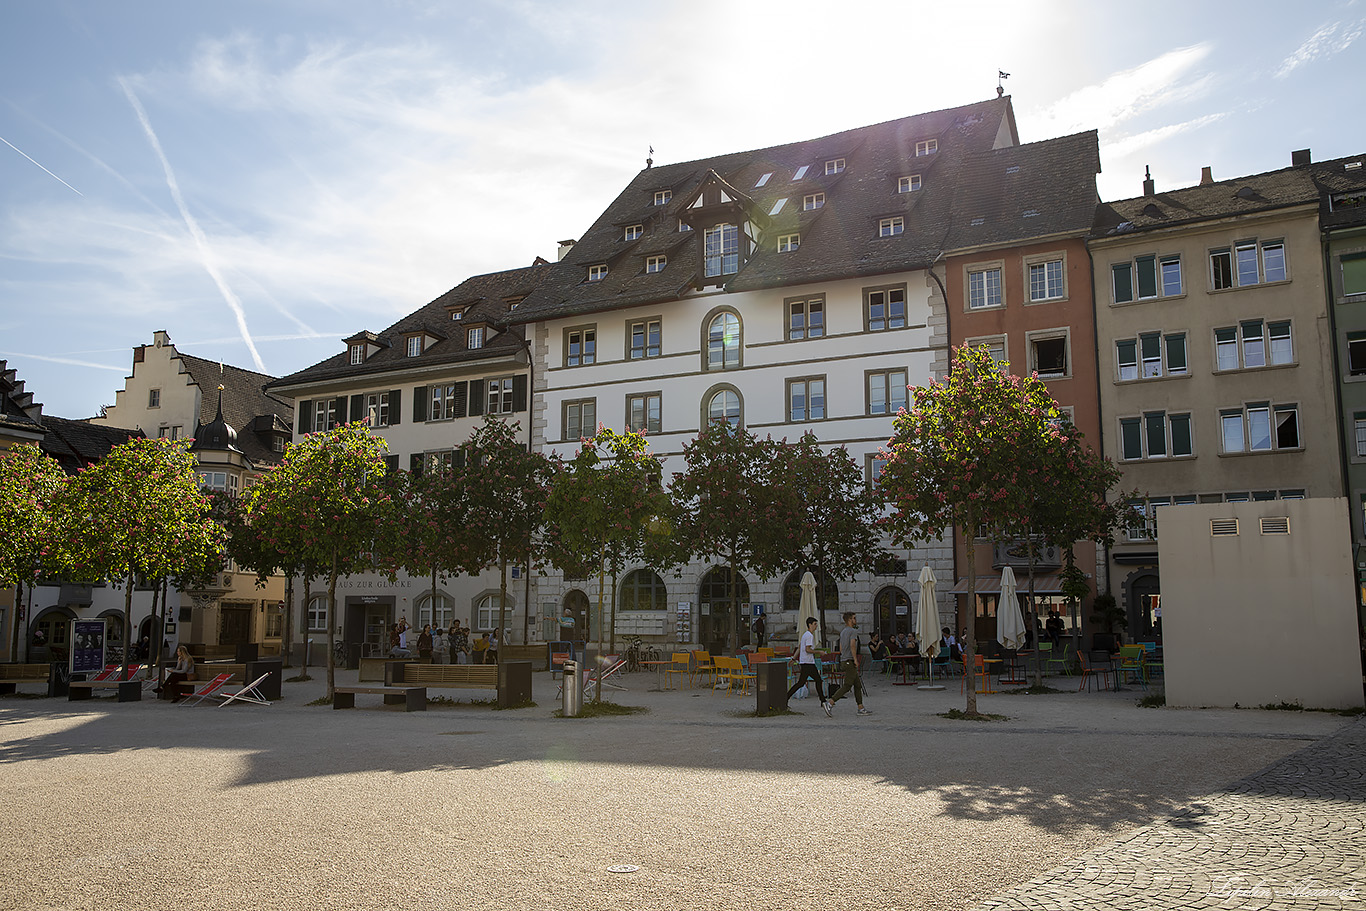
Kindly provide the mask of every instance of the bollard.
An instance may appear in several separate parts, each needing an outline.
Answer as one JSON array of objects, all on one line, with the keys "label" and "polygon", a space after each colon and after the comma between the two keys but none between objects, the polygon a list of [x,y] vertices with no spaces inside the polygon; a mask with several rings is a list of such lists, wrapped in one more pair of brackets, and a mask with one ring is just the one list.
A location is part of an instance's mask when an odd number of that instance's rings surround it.
[{"label": "bollard", "polygon": [[562,685],[562,717],[577,717],[581,711],[583,695],[583,684],[579,669],[578,661],[567,660],[563,662]]}]

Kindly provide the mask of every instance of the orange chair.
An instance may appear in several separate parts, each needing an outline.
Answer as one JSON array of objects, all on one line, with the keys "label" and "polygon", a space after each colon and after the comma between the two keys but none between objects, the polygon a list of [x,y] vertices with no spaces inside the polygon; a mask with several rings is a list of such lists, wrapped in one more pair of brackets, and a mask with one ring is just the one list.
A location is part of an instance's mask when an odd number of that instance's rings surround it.
[{"label": "orange chair", "polygon": [[1081,672],[1080,677],[1079,692],[1083,689],[1089,690],[1089,682],[1094,678],[1106,688],[1110,688],[1111,672],[1110,668],[1093,665],[1090,659],[1085,652],[1079,651],[1077,656],[1080,663]]}]

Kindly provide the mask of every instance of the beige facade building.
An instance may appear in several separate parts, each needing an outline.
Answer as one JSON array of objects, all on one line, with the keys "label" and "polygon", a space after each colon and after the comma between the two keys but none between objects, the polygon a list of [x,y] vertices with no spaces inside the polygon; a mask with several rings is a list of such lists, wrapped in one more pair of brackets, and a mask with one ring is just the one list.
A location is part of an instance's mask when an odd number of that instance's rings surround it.
[{"label": "beige facade building", "polygon": [[1343,491],[1330,336],[1313,167],[1301,166],[1216,183],[1207,174],[1198,186],[1158,193],[1148,179],[1143,196],[1101,205],[1090,244],[1095,274],[1099,379],[1104,451],[1124,471],[1121,490],[1138,490],[1131,517],[1110,556],[1112,590],[1128,613],[1130,637],[1143,640],[1160,634],[1161,589],[1154,515],[1165,506],[1341,496]]},{"label": "beige facade building", "polygon": [[[250,485],[260,473],[278,462],[291,435],[293,404],[288,400],[265,391],[273,377],[178,352],[166,331],[156,331],[152,344],[133,348],[133,368],[115,402],[91,423],[140,429],[145,436],[195,440],[192,450],[199,460],[203,487],[236,495]],[[229,563],[206,589],[180,593],[179,608],[167,614],[176,624],[168,639],[196,645],[227,647],[256,642],[263,653],[276,653],[282,648],[284,579],[276,576],[263,586],[257,586],[256,574]]]}]

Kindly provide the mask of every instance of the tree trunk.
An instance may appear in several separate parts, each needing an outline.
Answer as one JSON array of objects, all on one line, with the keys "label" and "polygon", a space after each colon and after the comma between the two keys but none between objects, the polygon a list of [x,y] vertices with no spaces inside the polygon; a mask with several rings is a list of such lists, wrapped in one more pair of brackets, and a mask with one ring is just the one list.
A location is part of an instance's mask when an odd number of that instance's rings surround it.
[{"label": "tree trunk", "polygon": [[616,594],[618,587],[618,569],[614,566],[612,572],[612,584],[610,594],[611,600],[609,610],[609,654],[616,654],[615,639],[615,618]]},{"label": "tree trunk", "polygon": [[[506,617],[507,566],[506,558],[500,555],[499,563],[500,573],[499,614],[499,621],[496,633],[500,637],[499,646],[505,641]],[[502,660],[501,653],[498,659]]]},{"label": "tree trunk", "polygon": [[741,621],[737,600],[736,571],[734,567],[734,547],[727,559],[726,564],[728,571],[727,592],[729,615],[731,622],[730,637],[730,654],[739,655],[739,625]]},{"label": "tree trunk", "polygon": [[[154,624],[158,611],[158,600],[162,593],[162,580],[158,580],[153,589],[153,596],[150,614],[150,618]],[[143,659],[145,661],[150,659],[151,655],[151,643],[149,634],[149,652],[147,657]],[[126,651],[128,647],[126,643],[125,647]],[[131,635],[127,638],[131,639]]]},{"label": "tree trunk", "polygon": [[[964,535],[967,542],[966,553],[967,572],[969,581],[968,592],[968,619],[964,629],[962,648],[964,667],[964,680],[966,695],[966,712],[970,715],[977,714],[977,696],[973,662],[976,651],[975,631],[976,605],[975,544],[973,537]],[[969,529],[976,529],[977,523],[966,523]]]},{"label": "tree trunk", "polygon": [[[604,593],[606,574],[606,561],[605,554],[601,554],[599,572],[599,587],[597,611],[598,615],[598,656],[600,660],[604,646]],[[597,685],[594,691],[594,703],[601,702],[602,693],[601,678],[601,660],[599,662],[595,668],[591,668],[597,678]]]},{"label": "tree trunk", "polygon": [[20,662],[19,648],[21,620],[27,621],[23,598],[24,585],[21,581],[16,584],[14,607],[12,614],[12,643],[9,653],[9,660],[13,662]]},{"label": "tree trunk", "polygon": [[326,622],[327,643],[326,654],[327,699],[334,699],[335,687],[335,663],[333,651],[334,647],[334,628],[336,613],[335,588],[338,575],[338,554],[334,549],[328,585],[328,606]]},{"label": "tree trunk", "polygon": [[127,586],[125,594],[124,625],[123,637],[124,641],[122,666],[120,675],[120,679],[126,679],[128,675],[128,639],[131,626],[131,609],[135,575],[131,571],[127,580]]},{"label": "tree trunk", "polygon": [[1035,664],[1034,687],[1042,687],[1042,652],[1039,647],[1041,643],[1039,637],[1035,601],[1035,548],[1032,534],[1027,536],[1027,548],[1029,557],[1027,590],[1029,607],[1028,618],[1030,636],[1034,639],[1036,660]]},{"label": "tree trunk", "polygon": [[282,622],[282,667],[292,667],[290,650],[291,651],[293,627],[292,618],[293,595],[294,573],[286,574],[286,586]]},{"label": "tree trunk", "polygon": [[311,574],[305,573],[304,578],[303,604],[304,610],[302,615],[303,621],[303,642],[304,646],[301,676],[307,677],[309,663],[310,641],[309,636],[310,630],[308,622],[308,612],[311,606]]}]

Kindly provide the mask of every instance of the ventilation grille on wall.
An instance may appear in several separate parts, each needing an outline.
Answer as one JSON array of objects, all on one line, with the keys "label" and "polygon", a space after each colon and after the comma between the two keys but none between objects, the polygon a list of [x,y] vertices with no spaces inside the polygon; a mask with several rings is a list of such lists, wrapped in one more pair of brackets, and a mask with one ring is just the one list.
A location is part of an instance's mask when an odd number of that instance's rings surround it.
[{"label": "ventilation grille on wall", "polygon": [[1239,533],[1239,520],[1235,518],[1217,518],[1211,520],[1211,536],[1237,536]]},{"label": "ventilation grille on wall", "polygon": [[1264,517],[1260,519],[1260,530],[1262,535],[1290,535],[1289,521],[1288,517]]}]

